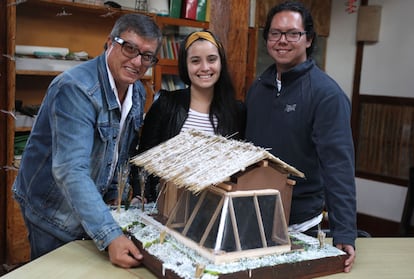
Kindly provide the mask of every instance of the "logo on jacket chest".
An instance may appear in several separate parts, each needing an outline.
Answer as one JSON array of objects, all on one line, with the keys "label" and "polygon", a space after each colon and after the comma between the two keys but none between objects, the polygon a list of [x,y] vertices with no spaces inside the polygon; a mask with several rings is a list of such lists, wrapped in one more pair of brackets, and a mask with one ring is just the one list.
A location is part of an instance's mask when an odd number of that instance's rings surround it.
[{"label": "logo on jacket chest", "polygon": [[284,107],[284,111],[288,113],[291,112],[296,111],[296,104],[286,104],[285,109]]}]

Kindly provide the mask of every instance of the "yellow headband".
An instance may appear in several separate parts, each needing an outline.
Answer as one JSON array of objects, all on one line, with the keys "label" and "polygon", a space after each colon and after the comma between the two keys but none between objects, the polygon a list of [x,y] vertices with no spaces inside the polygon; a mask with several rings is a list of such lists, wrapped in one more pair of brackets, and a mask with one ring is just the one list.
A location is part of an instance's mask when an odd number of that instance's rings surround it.
[{"label": "yellow headband", "polygon": [[218,44],[214,38],[209,32],[203,31],[197,31],[199,32],[195,32],[188,37],[185,47],[186,51],[187,50],[191,44],[195,41],[199,39],[204,39],[210,42],[216,46],[218,48],[219,48]]}]

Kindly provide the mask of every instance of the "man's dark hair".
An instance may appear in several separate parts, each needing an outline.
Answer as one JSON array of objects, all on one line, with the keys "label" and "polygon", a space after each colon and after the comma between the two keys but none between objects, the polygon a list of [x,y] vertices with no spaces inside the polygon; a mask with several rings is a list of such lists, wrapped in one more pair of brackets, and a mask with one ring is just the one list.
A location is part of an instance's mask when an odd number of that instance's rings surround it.
[{"label": "man's dark hair", "polygon": [[310,47],[306,49],[307,58],[311,57],[312,54],[315,47],[316,41],[316,33],[314,29],[314,25],[312,16],[309,10],[300,2],[287,1],[280,4],[270,9],[267,15],[266,23],[264,29],[263,34],[263,38],[267,41],[269,31],[272,20],[275,14],[284,11],[290,11],[297,12],[301,14],[304,29],[306,32],[306,37],[309,41],[309,39],[313,39]]},{"label": "man's dark hair", "polygon": [[[148,39],[152,39],[157,40],[158,44],[157,53],[161,45],[162,37],[162,33],[158,26],[152,18],[146,15],[135,13],[129,13],[131,14],[126,14],[117,19],[110,34],[112,41],[115,37],[119,37],[123,32],[127,31],[131,31],[141,37]],[[104,47],[106,50],[106,43]]]}]

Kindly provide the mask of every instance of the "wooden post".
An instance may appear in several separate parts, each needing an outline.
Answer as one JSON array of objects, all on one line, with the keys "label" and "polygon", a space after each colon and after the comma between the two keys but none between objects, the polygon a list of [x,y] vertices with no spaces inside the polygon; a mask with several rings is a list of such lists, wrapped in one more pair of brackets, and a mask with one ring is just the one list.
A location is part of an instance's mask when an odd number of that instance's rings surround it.
[{"label": "wooden post", "polygon": [[210,28],[212,32],[217,35],[222,42],[226,52],[228,67],[234,83],[236,92],[236,97],[241,100],[244,100],[246,89],[246,77],[248,45],[248,34],[250,6],[250,0],[231,0],[227,1],[217,0],[210,0]]},{"label": "wooden post", "polygon": [[[7,53],[7,5],[7,1],[0,1],[0,54]],[[0,114],[0,153],[0,166],[4,166],[7,165],[7,128],[5,119],[7,118],[7,114]],[[7,73],[6,63],[0,63],[0,108],[6,108],[7,106]],[[0,227],[6,228],[6,187],[1,186],[0,189]],[[5,262],[6,246],[6,230],[2,229],[0,232],[0,261],[1,263]],[[6,173],[2,169],[0,172],[0,185],[6,185]],[[5,61],[6,57],[0,56],[0,61]]]}]

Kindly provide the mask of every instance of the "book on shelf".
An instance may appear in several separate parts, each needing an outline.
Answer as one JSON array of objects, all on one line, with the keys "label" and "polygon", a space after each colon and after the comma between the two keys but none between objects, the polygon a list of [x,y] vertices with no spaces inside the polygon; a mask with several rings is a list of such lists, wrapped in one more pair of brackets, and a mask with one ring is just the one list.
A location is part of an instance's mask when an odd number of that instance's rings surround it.
[{"label": "book on shelf", "polygon": [[172,54],[171,53],[171,46],[170,48],[171,40],[171,35],[167,35],[163,37],[161,51],[160,57],[166,59],[172,59],[174,58]]},{"label": "book on shelf", "polygon": [[169,59],[176,59],[173,49],[172,45],[174,40],[174,36],[173,35],[166,38],[168,39],[166,41],[167,47],[168,54],[167,57]]},{"label": "book on shelf", "polygon": [[160,51],[160,57],[164,59],[178,59],[180,46],[181,43],[184,38],[184,36],[179,34],[169,34],[171,35],[166,35],[163,37],[161,50]]},{"label": "book on shelf", "polygon": [[176,18],[180,18],[181,14],[182,2],[182,0],[170,0],[169,15],[171,17]]},{"label": "book on shelf", "polygon": [[198,0],[197,8],[196,13],[196,20],[199,21],[206,21],[206,16],[208,5],[207,0]]},{"label": "book on shelf", "polygon": [[206,21],[207,12],[208,8],[208,0],[182,0],[182,10],[181,17],[183,18],[195,20],[200,21]]},{"label": "book on shelf", "polygon": [[166,89],[164,90],[172,91],[186,88],[186,86],[183,81],[182,81],[178,75],[163,75],[162,78],[161,85],[161,89]]},{"label": "book on shelf", "polygon": [[197,11],[198,1],[196,0],[183,0],[182,7],[182,11],[181,16],[182,18],[195,20],[197,16]]},{"label": "book on shelf", "polygon": [[206,22],[210,22],[210,0],[207,0],[206,14],[205,19]]},{"label": "book on shelf", "polygon": [[160,50],[160,58],[162,59],[166,59],[168,54],[166,46],[167,46],[167,39],[164,35],[162,39],[162,44]]},{"label": "book on shelf", "polygon": [[175,39],[178,37],[174,36],[171,41],[171,47],[173,55],[174,60],[175,59],[178,59],[179,53],[178,54],[179,48],[179,44],[177,40]]}]

